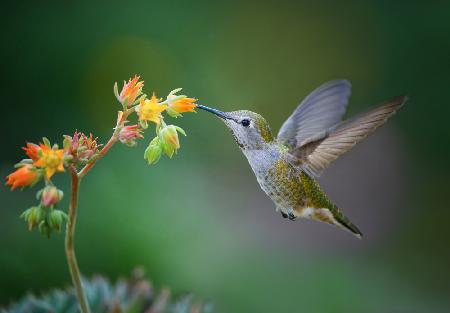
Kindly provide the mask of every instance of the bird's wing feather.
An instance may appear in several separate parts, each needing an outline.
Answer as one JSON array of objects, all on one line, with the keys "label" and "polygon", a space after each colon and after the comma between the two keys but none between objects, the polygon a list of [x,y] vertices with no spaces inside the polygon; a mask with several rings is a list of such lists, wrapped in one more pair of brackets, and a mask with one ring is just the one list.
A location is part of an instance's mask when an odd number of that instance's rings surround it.
[{"label": "bird's wing feather", "polygon": [[310,142],[324,137],[330,129],[341,121],[346,109],[351,91],[351,85],[349,81],[345,80],[334,80],[324,84],[316,89],[305,98],[292,114],[284,123],[280,129],[277,138],[280,142],[292,148],[298,147],[306,144]]},{"label": "bird's wing feather", "polygon": [[400,96],[387,101],[381,105],[349,120],[344,121],[340,124],[329,134],[325,138],[309,143],[302,147],[292,150],[291,153],[298,165],[310,175],[319,176],[323,170],[341,155],[349,150],[356,144],[373,132],[380,126],[384,124],[407,100],[407,96]]}]

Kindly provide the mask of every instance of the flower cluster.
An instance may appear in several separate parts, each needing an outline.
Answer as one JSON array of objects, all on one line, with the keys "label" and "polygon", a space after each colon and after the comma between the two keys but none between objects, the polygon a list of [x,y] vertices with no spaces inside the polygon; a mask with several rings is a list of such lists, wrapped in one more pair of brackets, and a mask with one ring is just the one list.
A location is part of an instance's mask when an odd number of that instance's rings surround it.
[{"label": "flower cluster", "polygon": [[63,211],[56,209],[56,205],[60,202],[63,196],[63,192],[55,187],[51,181],[52,176],[56,173],[65,171],[65,167],[72,158],[66,154],[65,149],[60,149],[56,144],[52,146],[47,138],[43,138],[43,142],[38,145],[33,143],[27,143],[23,149],[28,158],[23,160],[16,165],[17,170],[7,176],[7,185],[10,185],[12,190],[18,187],[22,187],[33,186],[43,178],[46,186],[37,193],[37,197],[40,201],[38,205],[27,209],[21,216],[27,223],[30,230],[37,226],[42,233],[49,236],[53,230],[60,230],[63,222],[66,220],[66,215]]},{"label": "flower cluster", "polygon": [[7,177],[7,185],[10,185],[13,190],[18,187],[22,187],[31,186],[37,183],[43,176],[48,182],[56,172],[64,172],[64,164],[68,159],[65,155],[64,150],[59,148],[56,144],[52,146],[47,138],[43,138],[43,143],[38,145],[33,143],[27,143],[23,149],[29,158],[30,159],[24,159],[16,165],[17,170],[9,175]]},{"label": "flower cluster", "polygon": [[[27,157],[17,164],[14,172],[7,176],[6,184],[13,190],[19,187],[32,187],[40,181],[44,181],[44,186],[37,194],[39,204],[28,209],[22,215],[31,230],[36,227],[45,235],[50,236],[51,232],[60,230],[63,222],[67,219],[66,213],[56,208],[63,197],[63,192],[56,187],[52,181],[52,177],[58,172],[69,172],[80,179],[86,174],[97,160],[107,153],[113,144],[118,141],[128,146],[132,147],[137,145],[137,140],[144,138],[143,132],[149,127],[149,123],[155,124],[156,135],[150,142],[143,156],[149,164],[156,164],[163,154],[171,158],[180,147],[179,133],[186,136],[185,131],[178,126],[166,124],[163,115],[164,111],[170,116],[176,118],[187,112],[195,112],[195,99],[179,94],[181,88],[171,91],[165,100],[156,97],[154,93],[149,99],[143,91],[144,83],[138,75],[123,84],[122,89],[119,94],[117,82],[114,86],[114,93],[123,108],[118,113],[117,123],[111,138],[105,146],[99,144],[97,138],[91,134],[88,136],[81,132],[75,131],[72,136],[64,135],[62,150],[57,144],[51,145],[47,138],[43,138],[42,143],[27,143],[23,149]],[[136,123],[132,124],[128,120],[133,113],[137,114]]]},{"label": "flower cluster", "polygon": [[78,165],[84,165],[92,161],[99,153],[99,148],[103,145],[97,144],[97,138],[93,138],[92,134],[89,135],[89,137],[83,133],[76,131],[73,136],[64,135],[63,147],[65,152],[67,156],[71,158],[71,163]]},{"label": "flower cluster", "polygon": [[[167,125],[162,114],[165,112],[170,116],[175,118],[180,117],[186,112],[195,112],[196,104],[197,99],[177,94],[183,89],[179,88],[171,91],[165,100],[156,96],[154,92],[149,99],[142,91],[144,83],[139,80],[139,75],[125,83],[119,94],[116,82],[114,89],[116,97],[123,107],[123,111],[119,111],[118,126],[120,129],[118,137],[121,142],[129,146],[136,146],[136,139],[143,138],[142,132],[148,128],[150,122],[155,124],[156,128],[156,135],[150,142],[144,154],[144,157],[150,165],[158,162],[164,152],[170,159],[175,154],[180,147],[178,133],[186,136],[185,131],[179,127],[174,125]],[[138,124],[124,126],[127,121],[123,115],[132,113],[133,111],[137,113]]]}]

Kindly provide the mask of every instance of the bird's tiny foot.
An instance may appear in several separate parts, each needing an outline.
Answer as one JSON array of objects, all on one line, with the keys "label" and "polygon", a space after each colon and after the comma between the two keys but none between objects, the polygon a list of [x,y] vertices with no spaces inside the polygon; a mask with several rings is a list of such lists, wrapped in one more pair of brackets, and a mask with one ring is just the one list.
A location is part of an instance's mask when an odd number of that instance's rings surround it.
[{"label": "bird's tiny foot", "polygon": [[282,211],[280,211],[283,218],[288,218],[289,216],[289,215]]},{"label": "bird's tiny foot", "polygon": [[291,212],[289,212],[288,216],[289,220],[293,221],[296,220],[297,217]]}]

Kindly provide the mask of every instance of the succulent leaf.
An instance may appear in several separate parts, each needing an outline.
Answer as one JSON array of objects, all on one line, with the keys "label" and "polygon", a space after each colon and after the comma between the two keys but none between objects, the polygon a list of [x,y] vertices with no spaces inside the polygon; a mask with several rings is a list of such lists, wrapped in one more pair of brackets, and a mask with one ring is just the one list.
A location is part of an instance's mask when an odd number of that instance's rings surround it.
[{"label": "succulent leaf", "polygon": [[[180,296],[175,299],[171,299],[170,290],[166,288],[162,289],[160,293],[155,293],[150,282],[143,278],[143,270],[135,270],[132,278],[127,280],[121,279],[113,284],[103,277],[97,276],[90,280],[83,280],[83,284],[85,288],[87,297],[92,313],[143,313],[147,312],[170,313],[186,313],[190,312],[213,313],[215,308],[210,304],[200,302],[191,294]],[[55,290],[39,297],[32,295],[28,295],[8,308],[0,309],[0,313],[21,313],[25,312],[34,313],[46,313],[50,312],[65,313],[75,313],[79,312],[78,303],[76,298],[74,288],[64,290]]]}]

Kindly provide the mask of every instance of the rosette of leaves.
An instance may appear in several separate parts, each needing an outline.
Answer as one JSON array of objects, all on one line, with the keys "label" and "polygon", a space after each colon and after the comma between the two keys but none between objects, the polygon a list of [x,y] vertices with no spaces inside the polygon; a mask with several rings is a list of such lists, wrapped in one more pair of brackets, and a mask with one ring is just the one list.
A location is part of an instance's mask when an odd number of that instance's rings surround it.
[{"label": "rosette of leaves", "polygon": [[[187,294],[176,297],[172,297],[169,288],[164,288],[157,293],[153,288],[150,282],[144,279],[141,271],[137,270],[131,279],[120,279],[115,283],[111,283],[106,279],[100,276],[95,277],[90,280],[84,280],[83,284],[85,288],[86,294],[92,313],[214,313],[213,305],[199,301],[191,294]],[[28,295],[23,298],[9,307],[0,310],[1,313],[79,313],[79,307],[74,289],[70,288],[65,290],[54,290],[41,296]]]}]

